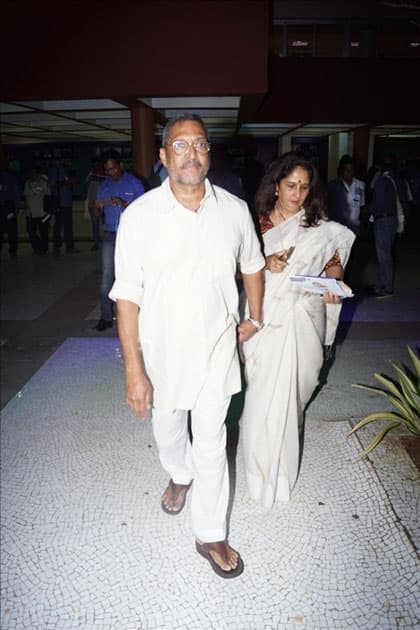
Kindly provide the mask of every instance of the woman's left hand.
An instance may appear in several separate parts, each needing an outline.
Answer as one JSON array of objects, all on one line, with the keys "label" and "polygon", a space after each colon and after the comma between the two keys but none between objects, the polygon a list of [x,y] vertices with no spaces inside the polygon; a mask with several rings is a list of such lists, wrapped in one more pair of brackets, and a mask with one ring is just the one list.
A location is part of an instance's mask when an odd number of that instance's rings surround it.
[{"label": "woman's left hand", "polygon": [[237,326],[238,342],[245,342],[258,332],[258,329],[248,320],[244,320]]},{"label": "woman's left hand", "polygon": [[329,304],[337,304],[341,302],[341,298],[337,295],[329,291],[325,291],[323,294],[323,299],[324,303]]}]

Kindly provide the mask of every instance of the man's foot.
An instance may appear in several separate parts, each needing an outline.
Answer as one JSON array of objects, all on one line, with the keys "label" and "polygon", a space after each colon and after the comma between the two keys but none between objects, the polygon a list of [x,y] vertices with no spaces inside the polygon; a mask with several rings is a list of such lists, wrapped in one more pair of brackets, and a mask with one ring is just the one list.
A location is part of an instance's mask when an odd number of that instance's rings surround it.
[{"label": "man's foot", "polygon": [[100,332],[106,329],[107,328],[111,328],[113,325],[112,319],[111,321],[105,320],[101,318],[95,327],[96,330]]},{"label": "man's foot", "polygon": [[375,297],[378,298],[383,298],[390,297],[393,295],[393,291],[391,291],[384,289],[375,289],[374,292]]},{"label": "man's foot", "polygon": [[56,256],[60,256],[60,249],[58,248],[54,248],[53,251],[53,255]]},{"label": "man's foot", "polygon": [[221,541],[206,543],[196,540],[196,549],[198,553],[208,561],[217,575],[224,578],[233,578],[238,576],[244,571],[244,564],[238,552],[228,545],[225,541]]},{"label": "man's foot", "polygon": [[191,484],[175,484],[171,478],[168,485],[168,486],[161,498],[161,507],[164,512],[171,515],[176,515],[181,512],[185,504],[186,496],[187,492],[191,485]]},{"label": "man's foot", "polygon": [[81,250],[75,247],[71,247],[66,249],[66,253],[71,254],[81,253],[80,252]]}]

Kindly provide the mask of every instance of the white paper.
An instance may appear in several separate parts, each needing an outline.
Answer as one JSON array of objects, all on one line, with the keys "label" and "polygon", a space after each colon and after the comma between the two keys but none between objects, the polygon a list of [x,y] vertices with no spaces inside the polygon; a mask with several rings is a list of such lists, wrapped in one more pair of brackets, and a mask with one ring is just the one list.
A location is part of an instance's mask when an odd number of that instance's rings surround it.
[{"label": "white paper", "polygon": [[342,298],[352,297],[353,295],[351,288],[342,281],[333,278],[302,275],[292,275],[288,278],[295,286],[299,286],[303,291],[305,291],[322,295],[326,290],[337,295]]}]

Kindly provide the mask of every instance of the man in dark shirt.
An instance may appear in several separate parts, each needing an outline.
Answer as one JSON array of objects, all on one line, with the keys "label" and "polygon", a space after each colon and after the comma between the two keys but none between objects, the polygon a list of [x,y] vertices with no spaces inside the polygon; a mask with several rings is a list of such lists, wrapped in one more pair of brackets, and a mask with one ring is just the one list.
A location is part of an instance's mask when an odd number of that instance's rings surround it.
[{"label": "man in dark shirt", "polygon": [[53,236],[54,246],[53,255],[59,255],[61,246],[64,238],[67,253],[76,253],[80,251],[74,247],[72,207],[72,175],[66,158],[57,159],[48,169],[48,180],[51,194],[56,202],[56,206],[53,210],[55,219],[54,218]]},{"label": "man in dark shirt", "polygon": [[404,218],[402,207],[398,196],[395,170],[397,165],[393,157],[385,157],[381,174],[377,179],[373,189],[371,205],[371,212],[374,222],[374,237],[378,266],[378,274],[377,281],[374,291],[375,295],[380,298],[389,297],[393,295],[393,277],[394,273],[393,246],[397,232],[403,230]]},{"label": "man in dark shirt", "polygon": [[9,254],[13,257],[17,255],[18,241],[18,236],[17,215],[19,211],[21,203],[21,197],[17,180],[15,176],[9,171],[7,162],[3,161],[0,165],[0,248],[2,245],[4,235],[7,231],[9,247]]}]

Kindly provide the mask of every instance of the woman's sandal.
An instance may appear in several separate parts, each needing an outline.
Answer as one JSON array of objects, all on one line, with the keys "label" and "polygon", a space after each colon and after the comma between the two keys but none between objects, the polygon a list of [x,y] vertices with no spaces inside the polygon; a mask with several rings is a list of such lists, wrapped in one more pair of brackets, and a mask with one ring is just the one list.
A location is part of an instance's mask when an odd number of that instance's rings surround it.
[{"label": "woman's sandal", "polygon": [[243,572],[244,568],[244,564],[242,559],[238,553],[238,557],[237,566],[234,568],[229,570],[225,570],[220,567],[214,559],[211,554],[211,550],[208,548],[206,543],[200,543],[196,540],[196,551],[209,562],[212,568],[216,574],[223,578],[234,578],[238,576]]}]

